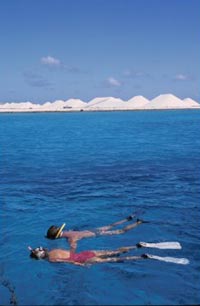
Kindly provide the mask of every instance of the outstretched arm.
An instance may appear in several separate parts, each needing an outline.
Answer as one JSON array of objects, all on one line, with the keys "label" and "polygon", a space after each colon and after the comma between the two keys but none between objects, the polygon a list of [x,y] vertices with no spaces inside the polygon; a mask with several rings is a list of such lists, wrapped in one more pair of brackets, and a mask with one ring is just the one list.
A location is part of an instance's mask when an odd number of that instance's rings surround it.
[{"label": "outstretched arm", "polygon": [[62,231],[59,237],[60,238],[69,238],[69,236],[70,236],[68,231]]},{"label": "outstretched arm", "polygon": [[70,251],[71,253],[75,253],[77,246],[77,240],[73,239],[68,239],[70,246]]},{"label": "outstretched arm", "polygon": [[138,219],[135,223],[129,225],[121,229],[113,230],[101,230],[99,231],[99,235],[116,235],[125,233],[130,230],[136,227],[144,222],[146,222]]},{"label": "outstretched arm", "polygon": [[63,231],[60,236],[59,238],[65,238],[67,239],[70,246],[70,252],[75,253],[77,246],[77,239],[71,236],[73,235],[68,231]]}]

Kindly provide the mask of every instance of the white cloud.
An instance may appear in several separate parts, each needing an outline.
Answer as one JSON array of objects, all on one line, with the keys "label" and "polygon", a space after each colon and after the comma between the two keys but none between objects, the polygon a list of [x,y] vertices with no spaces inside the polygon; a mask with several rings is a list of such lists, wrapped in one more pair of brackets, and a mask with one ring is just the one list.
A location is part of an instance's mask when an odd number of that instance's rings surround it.
[{"label": "white cloud", "polygon": [[121,86],[121,82],[116,79],[112,77],[110,77],[107,79],[107,83],[111,86],[115,86],[117,87]]},{"label": "white cloud", "polygon": [[150,77],[149,73],[144,72],[140,71],[136,71],[129,69],[127,69],[123,71],[122,74],[124,77],[129,78],[141,78]]},{"label": "white cloud", "polygon": [[41,63],[45,65],[52,66],[59,66],[61,63],[62,62],[58,59],[51,56],[45,56],[47,57],[42,57],[41,59]]},{"label": "white cloud", "polygon": [[188,76],[183,74],[177,74],[175,77],[176,80],[180,80],[183,81],[188,79]]},{"label": "white cloud", "polygon": [[50,56],[45,56],[47,57],[42,57],[40,60],[41,63],[47,67],[52,69],[53,68],[57,68],[66,72],[71,73],[86,73],[79,68],[80,67],[74,66],[69,66],[67,65],[57,58]]},{"label": "white cloud", "polygon": [[127,77],[129,77],[133,75],[132,71],[128,69],[127,69],[123,71],[123,75]]}]

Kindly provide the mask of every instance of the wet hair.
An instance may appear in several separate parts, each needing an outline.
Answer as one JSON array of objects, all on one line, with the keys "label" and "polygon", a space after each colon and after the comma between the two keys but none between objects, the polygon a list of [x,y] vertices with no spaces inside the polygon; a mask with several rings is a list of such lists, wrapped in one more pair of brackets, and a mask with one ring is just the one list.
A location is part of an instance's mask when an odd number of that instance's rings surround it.
[{"label": "wet hair", "polygon": [[53,239],[55,239],[57,234],[59,230],[59,227],[58,227],[54,225],[53,225],[48,229],[47,233],[46,238]]},{"label": "wet hair", "polygon": [[48,257],[48,252],[47,248],[39,247],[36,248],[31,250],[30,257],[38,260],[40,259],[44,259]]}]

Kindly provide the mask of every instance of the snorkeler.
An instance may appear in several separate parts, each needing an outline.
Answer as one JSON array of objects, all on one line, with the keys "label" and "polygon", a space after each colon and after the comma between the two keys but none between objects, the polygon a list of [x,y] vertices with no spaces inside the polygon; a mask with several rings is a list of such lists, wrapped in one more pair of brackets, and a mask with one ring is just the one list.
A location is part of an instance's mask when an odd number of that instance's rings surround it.
[{"label": "snorkeler", "polygon": [[126,256],[120,257],[121,254],[126,253],[134,249],[139,248],[146,247],[162,249],[180,249],[181,247],[178,242],[151,243],[150,243],[141,242],[133,246],[123,247],[116,249],[118,250],[113,250],[83,251],[79,253],[73,253],[69,250],[59,249],[54,249],[49,251],[48,249],[42,247],[38,247],[34,249],[27,247],[30,251],[30,258],[49,260],[47,261],[57,263],[61,262],[64,263],[69,263],[83,266],[87,264],[101,263],[116,262],[121,262],[134,260],[149,259],[154,259],[167,262],[171,262],[179,264],[187,264],[190,262],[185,258],[163,257],[148,254],[144,254],[137,256]]},{"label": "snorkeler", "polygon": [[[119,258],[118,256],[123,253],[127,252],[132,248],[130,247],[125,248],[120,248],[114,251],[83,251],[79,253],[73,253],[68,250],[60,249],[54,249],[50,251],[46,248],[40,247],[33,249],[30,247],[27,248],[31,251],[30,256],[31,257],[37,259],[45,259],[49,261],[50,262],[62,262],[71,263],[76,265],[80,265],[105,262],[122,262],[123,258]],[[131,259],[138,259],[143,258],[140,256],[130,256],[134,258]],[[127,257],[128,261],[129,257]]]},{"label": "snorkeler", "polygon": [[67,239],[70,246],[70,251],[74,253],[77,247],[77,241],[82,239],[84,238],[101,236],[106,235],[116,235],[125,233],[130,230],[147,221],[143,221],[138,219],[135,223],[128,225],[124,228],[115,230],[110,230],[114,227],[122,224],[128,221],[132,221],[135,216],[135,214],[133,214],[124,219],[111,224],[107,226],[100,227],[94,230],[72,231],[74,230],[64,231],[63,230],[64,226],[65,228],[65,223],[60,227],[53,225],[48,229],[46,237],[50,239],[65,238]]}]

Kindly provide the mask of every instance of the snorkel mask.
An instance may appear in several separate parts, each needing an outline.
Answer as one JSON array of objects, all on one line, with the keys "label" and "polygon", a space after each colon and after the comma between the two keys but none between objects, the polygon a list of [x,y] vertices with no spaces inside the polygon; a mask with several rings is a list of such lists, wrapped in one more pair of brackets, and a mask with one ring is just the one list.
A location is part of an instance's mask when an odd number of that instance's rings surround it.
[{"label": "snorkel mask", "polygon": [[28,249],[31,251],[30,256],[32,258],[39,259],[43,259],[47,257],[48,257],[48,252],[46,248],[41,247],[41,246],[34,249],[32,249],[29,245]]}]

